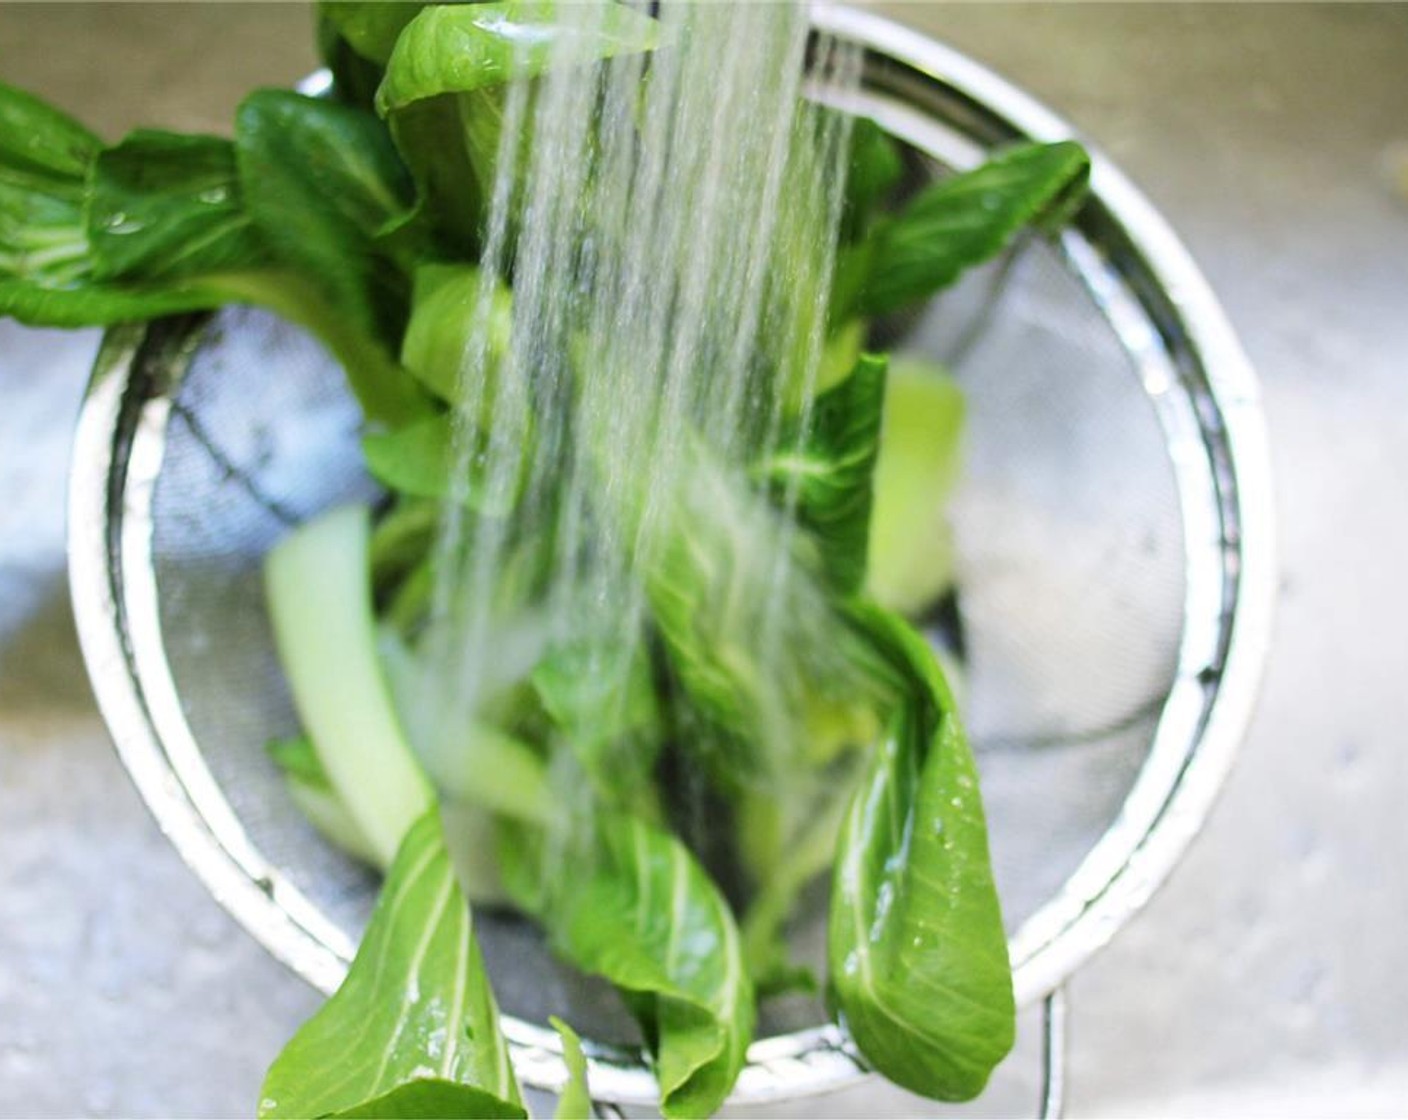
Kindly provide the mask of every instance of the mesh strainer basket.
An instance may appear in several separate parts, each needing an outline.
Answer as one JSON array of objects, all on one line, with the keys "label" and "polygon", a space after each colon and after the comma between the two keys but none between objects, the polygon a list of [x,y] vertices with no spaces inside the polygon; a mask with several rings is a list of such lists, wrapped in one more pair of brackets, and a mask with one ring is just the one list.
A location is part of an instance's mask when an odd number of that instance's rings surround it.
[{"label": "mesh strainer basket", "polygon": [[[1204,281],[1163,221],[1107,161],[1096,155],[1090,200],[1059,241],[1033,240],[933,304],[899,342],[950,364],[968,396],[967,467],[953,516],[959,548],[965,713],[979,759],[1019,1004],[1045,1000],[1145,902],[1201,825],[1249,715],[1267,639],[1273,579],[1269,479],[1254,378]],[[322,842],[293,807],[261,744],[295,727],[261,599],[261,557],[294,524],[339,501],[376,492],[361,470],[356,409],[325,353],[299,332],[261,313],[237,309],[110,332],[80,416],[70,495],[71,569],[77,626],[98,699],[126,766],[164,830],[222,904],[277,956],[316,987],[330,992],[342,978],[374,896],[375,879]],[[818,9],[817,25],[864,47],[864,80],[845,106],[872,117],[938,167],[971,167],[991,148],[1020,139],[1065,139],[1070,127],[1006,83],[945,48],[867,13]],[[526,926],[490,916],[477,920],[517,1067],[526,1084],[554,1089],[565,1077],[558,1042],[545,1017],[592,998],[549,962]],[[780,1017],[753,1046],[734,1099],[751,1104],[837,1088],[864,1072],[840,1031]],[[614,1045],[609,1022],[589,1049],[593,1095],[616,1103],[654,1100],[654,1079],[629,1045]],[[1050,1078],[1046,1109],[1057,1105],[1059,1078]]]}]

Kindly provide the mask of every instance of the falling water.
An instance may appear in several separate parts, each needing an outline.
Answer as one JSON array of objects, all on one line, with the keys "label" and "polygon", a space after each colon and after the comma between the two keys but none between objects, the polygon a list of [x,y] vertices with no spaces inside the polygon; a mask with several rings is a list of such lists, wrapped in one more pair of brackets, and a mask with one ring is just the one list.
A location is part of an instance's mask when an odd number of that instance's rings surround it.
[{"label": "falling water", "polygon": [[[855,83],[860,65],[855,49],[810,37],[803,4],[664,1],[658,7],[660,49],[587,66],[572,55],[580,38],[602,30],[612,5],[599,0],[556,9],[574,34],[560,36],[546,77],[507,89],[470,349],[463,361],[453,492],[443,512],[430,636],[430,698],[441,728],[463,728],[554,648],[585,649],[584,673],[608,657],[629,657],[646,630],[655,561],[692,520],[715,518],[788,426],[805,428],[821,353],[848,144],[847,120],[803,101],[803,82]],[[819,593],[795,568],[789,493],[778,510],[756,501],[739,508],[739,523],[700,540],[704,568],[753,564],[747,586],[761,588],[746,638],[752,660],[766,668],[782,645],[806,639],[788,628],[799,599]],[[507,352],[493,353],[490,326],[504,284],[512,282],[513,323]],[[418,746],[434,774],[463,737],[448,732]],[[756,691],[786,704],[788,682],[763,680]],[[707,549],[731,533],[743,547],[721,556]]]}]

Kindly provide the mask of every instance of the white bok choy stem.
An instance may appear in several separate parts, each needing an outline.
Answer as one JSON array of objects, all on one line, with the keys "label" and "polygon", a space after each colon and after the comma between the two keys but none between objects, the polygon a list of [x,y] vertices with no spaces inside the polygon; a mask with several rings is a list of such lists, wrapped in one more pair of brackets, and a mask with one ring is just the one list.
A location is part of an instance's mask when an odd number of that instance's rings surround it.
[{"label": "white bok choy stem", "polygon": [[[324,829],[341,847],[388,867],[406,831],[436,802],[435,790],[411,744],[404,720],[411,712],[397,700],[416,693],[417,656],[390,633],[377,631],[373,610],[369,558],[371,533],[369,510],[358,504],[332,510],[300,527],[270,553],[266,563],[266,594],[279,655],[302,723],[331,787],[312,816],[321,825],[330,813],[352,828],[362,843],[345,843],[339,828]],[[456,804],[542,826],[552,815],[544,764],[528,746],[488,723],[472,722],[447,739],[452,762],[435,770],[436,782]]]},{"label": "white bok choy stem", "polygon": [[266,593],[277,649],[300,718],[334,789],[384,867],[391,862],[407,829],[434,804],[434,791],[406,741],[378,656],[369,579],[370,518],[366,507],[350,504],[333,510],[301,526],[269,553],[265,568]]}]

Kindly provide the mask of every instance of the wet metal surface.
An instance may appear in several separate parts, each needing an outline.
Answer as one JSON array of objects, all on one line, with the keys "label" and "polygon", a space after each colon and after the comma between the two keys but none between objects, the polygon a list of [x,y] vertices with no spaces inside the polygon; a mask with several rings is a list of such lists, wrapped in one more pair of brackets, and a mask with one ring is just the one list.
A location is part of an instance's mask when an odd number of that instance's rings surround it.
[{"label": "wet metal surface", "polygon": [[[1408,904],[1404,679],[1408,679],[1408,497],[1408,208],[1401,155],[1408,144],[1408,7],[906,5],[894,12],[1007,75],[1077,124],[1136,180],[1182,235],[1217,291],[1262,378],[1277,474],[1283,570],[1277,632],[1259,716],[1218,810],[1169,886],[1072,985],[1070,1099],[1074,1114],[1400,1114],[1408,1108],[1408,1058],[1402,1045],[1408,986],[1400,949]],[[224,915],[161,838],[109,749],[78,658],[63,578],[62,490],[69,431],[96,338],[21,330],[5,322],[0,335],[0,1115],[241,1115],[251,1113],[263,1067],[316,1000]],[[113,136],[137,122],[219,131],[249,85],[290,81],[311,67],[307,10],[292,4],[59,6],[0,4],[0,78],[44,92]],[[834,1104],[849,1111],[872,1106],[863,1093]]]}]

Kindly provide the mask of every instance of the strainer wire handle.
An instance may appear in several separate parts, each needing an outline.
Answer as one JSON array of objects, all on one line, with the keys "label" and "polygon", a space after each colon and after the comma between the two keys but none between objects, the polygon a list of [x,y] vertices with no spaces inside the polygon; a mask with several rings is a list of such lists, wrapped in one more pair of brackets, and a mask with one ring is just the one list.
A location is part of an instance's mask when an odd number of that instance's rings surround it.
[{"label": "strainer wire handle", "polygon": [[1039,1115],[1044,1120],[1054,1120],[1064,1115],[1066,1083],[1067,1034],[1067,999],[1064,987],[1059,987],[1048,993],[1043,1002],[1042,1074]]}]

